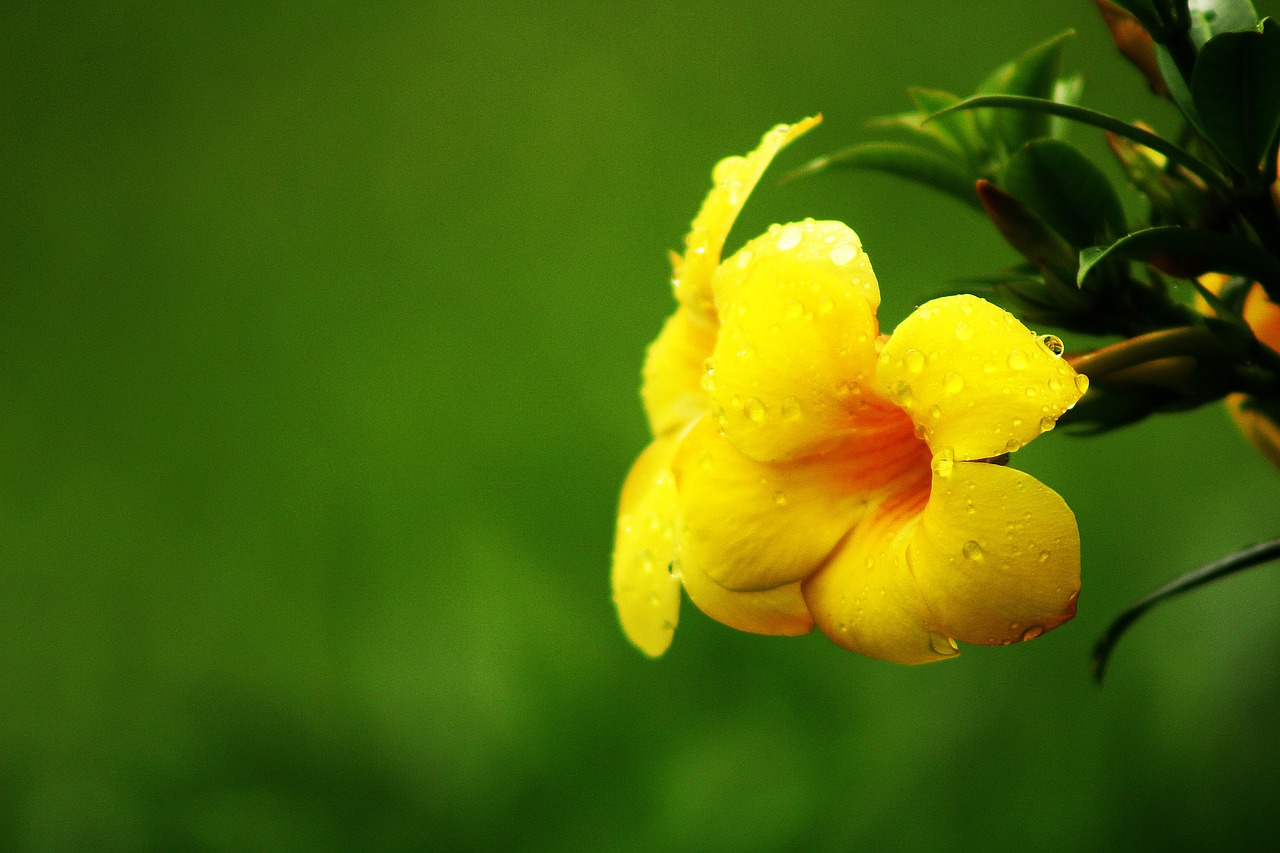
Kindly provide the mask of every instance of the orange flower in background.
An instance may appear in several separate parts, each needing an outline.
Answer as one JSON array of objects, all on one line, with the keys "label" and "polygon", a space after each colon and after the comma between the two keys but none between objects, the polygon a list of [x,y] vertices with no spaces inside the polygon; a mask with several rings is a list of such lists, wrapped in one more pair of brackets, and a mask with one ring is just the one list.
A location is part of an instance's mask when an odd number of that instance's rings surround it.
[{"label": "orange flower in background", "polygon": [[739,210],[777,150],[818,123],[816,118],[771,130],[754,153],[721,161],[712,173],[714,183],[674,264],[677,309],[647,353],[642,394],[654,440],[635,463],[623,488],[613,560],[613,594],[626,635],[646,654],[661,655],[669,645],[678,620],[681,588],[710,617],[743,631],[796,636],[816,626],[839,645],[873,657],[904,663],[921,663],[955,656],[960,642],[991,645],[1033,638],[1073,617],[1079,585],[1079,538],[1074,516],[1056,492],[999,461],[1054,425],[1088,385],[1059,354],[1004,310],[972,296],[947,297],[922,305],[886,339],[878,334],[878,283],[857,236],[843,223],[813,221],[776,225],[722,262],[723,243]]},{"label": "orange flower in background", "polygon": [[[1280,469],[1280,427],[1276,419],[1276,412],[1264,410],[1256,399],[1243,393],[1233,393],[1225,398],[1226,407],[1242,433],[1272,465]],[[1242,313],[1244,319],[1260,343],[1280,353],[1280,307],[1268,299],[1260,284],[1254,283],[1246,296]],[[1210,292],[1218,293],[1228,280],[1228,276],[1211,272],[1201,277],[1200,281]]]}]

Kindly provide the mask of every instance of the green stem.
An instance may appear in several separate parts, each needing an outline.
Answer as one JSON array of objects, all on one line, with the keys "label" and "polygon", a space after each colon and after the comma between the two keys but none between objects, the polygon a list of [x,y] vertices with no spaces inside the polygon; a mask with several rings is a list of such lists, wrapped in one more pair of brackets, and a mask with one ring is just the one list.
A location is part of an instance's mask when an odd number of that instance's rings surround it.
[{"label": "green stem", "polygon": [[1200,568],[1190,571],[1153,592],[1132,606],[1115,619],[1096,645],[1093,657],[1093,668],[1096,681],[1102,683],[1109,658],[1119,640],[1132,625],[1145,613],[1163,601],[1221,578],[1280,558],[1280,538],[1256,545]]}]

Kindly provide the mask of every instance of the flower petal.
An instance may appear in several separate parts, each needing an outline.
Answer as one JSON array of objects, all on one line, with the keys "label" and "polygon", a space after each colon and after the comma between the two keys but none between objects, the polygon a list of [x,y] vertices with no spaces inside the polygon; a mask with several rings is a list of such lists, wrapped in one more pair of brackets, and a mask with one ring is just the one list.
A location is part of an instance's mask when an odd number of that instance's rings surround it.
[{"label": "flower petal", "polygon": [[779,124],[765,134],[758,147],[746,156],[731,156],[720,161],[712,170],[713,186],[704,201],[685,239],[686,251],[677,264],[673,281],[676,297],[682,305],[705,317],[714,317],[710,278],[720,263],[724,242],[746,199],[777,152],[820,122],[822,116],[814,116],[791,125]]},{"label": "flower petal", "polygon": [[1267,404],[1256,398],[1237,393],[1228,395],[1225,399],[1226,407],[1242,433],[1273,466],[1280,468],[1280,426],[1275,418],[1274,406],[1268,412]]},{"label": "flower petal", "polygon": [[[712,413],[728,439],[742,452],[761,461],[795,459],[832,448],[866,424],[879,424],[897,407],[874,395],[876,320],[863,288],[824,267],[761,248],[755,257],[752,242],[737,258],[751,256],[745,267],[728,261],[716,279],[717,308],[722,321],[713,356]],[[762,240],[776,242],[767,234]]]},{"label": "flower petal", "polygon": [[714,322],[699,316],[681,306],[667,321],[659,335],[649,347],[643,370],[642,397],[653,434],[660,437],[685,428],[706,413],[710,402],[704,383],[707,362],[713,350],[716,332]]},{"label": "flower petal", "polygon": [[946,633],[966,643],[993,645],[1031,639],[1072,618],[1079,589],[1080,549],[1076,519],[1061,497],[1028,474],[1000,465],[961,461],[950,466],[935,466],[931,495],[907,551],[907,559],[927,603]]},{"label": "flower petal", "polygon": [[883,392],[908,411],[934,451],[951,448],[957,460],[987,459],[1017,449],[1054,426],[1057,419],[1078,400],[1085,385],[1066,360],[1061,358],[1011,314],[975,296],[961,295],[934,300],[922,306],[900,324],[882,350],[876,376]]},{"label": "flower petal", "polygon": [[676,492],[674,479],[669,467],[678,440],[674,438],[656,440],[638,458],[624,484],[613,556],[612,577],[613,596],[625,634],[643,652],[654,657],[661,655],[670,644],[678,621],[681,583],[668,570],[676,555]]},{"label": "flower petal", "polygon": [[906,550],[916,526],[916,518],[927,499],[927,476],[921,476],[911,488],[905,488],[873,508],[835,553],[828,564],[803,585],[803,594],[818,627],[838,645],[871,657],[904,664],[925,663],[957,655],[958,647],[938,626],[907,563]]},{"label": "flower petal", "polygon": [[690,599],[707,615],[715,620],[738,630],[767,635],[798,636],[810,632],[814,624],[805,602],[799,582],[769,590],[754,592],[739,592],[727,590],[693,566],[686,567],[683,561],[677,561],[679,576]]},{"label": "flower petal", "polygon": [[793,463],[760,463],[742,455],[717,430],[714,424],[704,418],[685,438],[673,464],[679,496],[681,566],[706,574],[718,584],[731,590],[752,591],[770,589],[804,579],[820,566],[841,538],[864,516],[867,501],[866,474],[860,470],[883,464],[883,459],[848,455],[824,455]]}]

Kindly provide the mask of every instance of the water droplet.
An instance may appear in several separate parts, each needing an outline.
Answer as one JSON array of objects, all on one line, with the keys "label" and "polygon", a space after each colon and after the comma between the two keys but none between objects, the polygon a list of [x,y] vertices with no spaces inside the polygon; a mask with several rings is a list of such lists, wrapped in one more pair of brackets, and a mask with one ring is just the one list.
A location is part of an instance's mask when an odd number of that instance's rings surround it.
[{"label": "water droplet", "polygon": [[774,504],[780,507],[787,505],[787,499],[782,491],[774,491],[772,498]]},{"label": "water droplet", "polygon": [[640,549],[636,555],[638,561],[640,562],[642,571],[646,573],[650,573],[654,570],[655,562],[652,552],[648,549]]},{"label": "water droplet", "polygon": [[1083,394],[1088,390],[1089,384],[1089,377],[1083,374],[1078,374],[1075,378],[1075,385],[1078,391]]},{"label": "water droplet", "polygon": [[744,404],[742,408],[743,414],[752,421],[758,423],[764,420],[766,412],[766,408],[763,402],[757,398],[749,398]]},{"label": "water droplet", "polygon": [[935,632],[930,632],[929,637],[930,648],[937,654],[944,657],[951,657],[959,654],[958,645],[955,640],[942,634]]},{"label": "water droplet", "polygon": [[1056,376],[1052,376],[1047,382],[1048,388],[1052,391],[1059,391],[1062,387],[1062,381]]},{"label": "water droplet", "polygon": [[1022,350],[1014,349],[1009,353],[1008,360],[1009,367],[1014,370],[1021,370],[1026,369],[1029,363],[1027,355]]},{"label": "water droplet", "polygon": [[835,305],[833,300],[828,296],[824,295],[819,298],[818,305],[818,314],[830,314],[834,309]]},{"label": "water droplet", "polygon": [[747,165],[746,157],[738,156],[731,156],[722,159],[714,166],[712,176],[714,182],[718,184],[723,183],[729,180]]},{"label": "water droplet", "polygon": [[934,457],[932,463],[932,470],[937,477],[945,479],[952,475],[954,468],[954,451],[950,448],[943,448]]},{"label": "water droplet", "polygon": [[751,262],[753,258],[753,253],[748,250],[743,250],[738,253],[737,260],[737,266],[741,269],[745,269]]},{"label": "water droplet", "polygon": [[755,350],[754,344],[749,341],[743,341],[740,345],[737,354],[739,358],[749,358],[754,354]]},{"label": "water droplet", "polygon": [[979,543],[975,540],[967,540],[962,547],[962,554],[964,558],[973,561],[981,561],[984,557],[983,549]]},{"label": "water droplet", "polygon": [[941,418],[942,414],[941,406],[936,405],[932,405],[930,409],[930,417],[936,420]]},{"label": "water droplet", "polygon": [[1065,351],[1065,347],[1062,341],[1056,336],[1049,334],[1040,337],[1039,342],[1052,354],[1056,357],[1061,357]]},{"label": "water droplet", "polygon": [[804,313],[805,309],[802,303],[796,300],[789,300],[786,304],[784,310],[785,316],[789,319],[799,318]]},{"label": "water droplet", "polygon": [[972,339],[973,335],[973,330],[970,325],[962,321],[956,323],[955,334],[958,340],[965,341]]},{"label": "water droplet", "polygon": [[1025,641],[1031,640],[1042,635],[1044,632],[1044,627],[1040,625],[1030,625],[1023,633],[1021,639]]},{"label": "water droplet", "polygon": [[944,378],[943,385],[945,392],[952,394],[958,393],[964,388],[964,380],[957,372],[948,372]]},{"label": "water droplet", "polygon": [[1048,561],[1051,556],[1051,552],[1047,550],[1040,551],[1038,556],[1039,562],[1044,563]]},{"label": "water droplet", "polygon": [[783,401],[781,409],[782,416],[787,420],[792,421],[798,420],[802,416],[801,405],[798,399],[793,396],[789,396]]},{"label": "water droplet", "polygon": [[1011,438],[1006,443],[1006,452],[1012,453],[1020,449],[1022,445],[1021,441],[1015,438]]},{"label": "water droplet", "polygon": [[803,236],[802,230],[798,225],[791,224],[782,228],[778,235],[776,247],[781,251],[786,251],[791,249],[798,245]]},{"label": "water droplet", "polygon": [[892,390],[891,398],[904,409],[910,409],[913,405],[913,398],[910,386],[904,382],[897,382]]},{"label": "water droplet", "polygon": [[1040,430],[1042,433],[1050,431],[1055,427],[1056,423],[1055,419],[1048,416],[1046,416],[1040,419],[1039,426]]},{"label": "water droplet", "polygon": [[921,373],[925,365],[925,355],[917,349],[910,349],[903,355],[903,363],[905,367],[910,373],[917,374]]},{"label": "water droplet", "polygon": [[854,244],[845,243],[834,247],[830,253],[830,259],[833,264],[837,266],[842,266],[850,262],[857,256],[858,249]]}]

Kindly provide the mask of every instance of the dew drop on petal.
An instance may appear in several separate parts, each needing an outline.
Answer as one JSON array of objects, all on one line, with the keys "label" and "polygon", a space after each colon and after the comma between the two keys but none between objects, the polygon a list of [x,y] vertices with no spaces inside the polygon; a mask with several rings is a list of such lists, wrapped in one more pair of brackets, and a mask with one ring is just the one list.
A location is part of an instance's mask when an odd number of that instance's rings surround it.
[{"label": "dew drop on petal", "polygon": [[960,320],[955,327],[955,335],[958,340],[965,341],[972,339],[973,335],[973,330],[970,325]]},{"label": "dew drop on petal", "polygon": [[1008,360],[1009,367],[1014,370],[1022,370],[1027,368],[1029,361],[1025,352],[1015,349],[1009,353]]},{"label": "dew drop on petal", "polygon": [[942,412],[941,407],[937,405],[933,405],[930,409],[930,417],[936,420],[942,418]]},{"label": "dew drop on petal", "polygon": [[951,657],[959,654],[958,645],[955,640],[942,634],[935,632],[930,632],[929,637],[930,648],[937,654],[944,657]]},{"label": "dew drop on petal", "polygon": [[903,355],[903,364],[910,373],[917,374],[921,373],[925,365],[925,355],[917,349],[910,349]]},{"label": "dew drop on petal", "polygon": [[963,545],[961,550],[964,558],[973,561],[981,561],[984,557],[983,549],[979,543],[975,540],[968,540]]},{"label": "dew drop on petal", "polygon": [[964,388],[964,380],[957,372],[948,372],[945,376],[943,382],[944,389],[947,393],[954,394],[958,393]]},{"label": "dew drop on petal", "polygon": [[1054,418],[1047,416],[1041,418],[1039,425],[1040,431],[1043,433],[1054,429],[1056,422]]},{"label": "dew drop on petal", "polygon": [[801,405],[798,399],[793,396],[789,396],[783,402],[781,408],[781,412],[784,419],[791,421],[798,420],[802,415]]},{"label": "dew drop on petal", "polygon": [[772,498],[774,504],[780,507],[787,505],[787,499],[782,491],[774,491]]},{"label": "dew drop on petal", "polygon": [[932,470],[937,477],[944,479],[952,475],[954,468],[954,451],[950,448],[943,448],[934,457],[932,461]]},{"label": "dew drop on petal", "polygon": [[824,295],[820,297],[818,304],[818,314],[830,314],[834,309],[835,305],[833,300],[828,296]]},{"label": "dew drop on petal", "polygon": [[1044,632],[1044,627],[1040,625],[1031,625],[1022,633],[1021,640],[1026,641],[1031,640],[1042,635]]},{"label": "dew drop on petal", "polygon": [[804,313],[805,309],[802,303],[796,300],[789,300],[786,304],[784,309],[785,315],[788,319],[792,319],[799,318]]},{"label": "dew drop on petal", "polygon": [[739,251],[737,258],[737,266],[741,269],[745,269],[751,262],[753,258],[753,253],[748,250]]},{"label": "dew drop on petal", "polygon": [[1054,335],[1048,334],[1040,337],[1039,342],[1052,354],[1056,357],[1061,357],[1065,351],[1065,347],[1061,339]]},{"label": "dew drop on petal", "polygon": [[834,247],[830,253],[830,259],[833,264],[837,266],[842,266],[850,262],[857,256],[858,250],[855,245],[848,243],[844,243]]},{"label": "dew drop on petal", "polygon": [[1019,450],[1022,446],[1022,442],[1015,438],[1011,438],[1006,443],[1006,451],[1011,453]]},{"label": "dew drop on petal", "polygon": [[1082,394],[1086,392],[1089,386],[1089,377],[1083,374],[1078,374],[1075,378],[1075,385],[1078,391]]},{"label": "dew drop on petal", "polygon": [[741,156],[731,156],[722,159],[714,166],[712,177],[714,182],[719,184],[727,181],[747,165],[746,159]]},{"label": "dew drop on petal", "polygon": [[1048,561],[1051,556],[1051,552],[1047,550],[1042,550],[1039,554],[1039,562],[1044,563]]},{"label": "dew drop on petal", "polygon": [[1056,391],[1060,390],[1062,386],[1062,381],[1056,376],[1054,376],[1049,378],[1047,382],[1048,388],[1052,391]]},{"label": "dew drop on petal", "polygon": [[755,347],[753,343],[749,341],[743,341],[740,345],[737,353],[738,357],[743,359],[750,358],[755,353]]},{"label": "dew drop on petal", "polygon": [[781,251],[786,251],[795,247],[801,240],[803,236],[802,229],[798,226],[793,224],[783,227],[778,235],[776,247]]},{"label": "dew drop on petal", "polygon": [[749,398],[743,405],[743,414],[752,421],[758,423],[764,420],[766,412],[766,408],[762,401],[757,398]]}]

